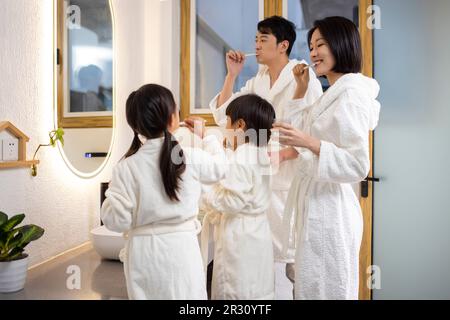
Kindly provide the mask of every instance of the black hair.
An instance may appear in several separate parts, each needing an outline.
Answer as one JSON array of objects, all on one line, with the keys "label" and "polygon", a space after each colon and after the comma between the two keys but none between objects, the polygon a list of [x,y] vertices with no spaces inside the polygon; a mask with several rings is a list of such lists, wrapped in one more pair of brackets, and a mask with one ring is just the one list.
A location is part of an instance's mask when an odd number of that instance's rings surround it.
[{"label": "black hair", "polygon": [[314,26],[308,33],[308,45],[310,45],[312,36],[315,30],[318,29],[323,37],[327,42],[334,57],[336,62],[333,71],[339,73],[357,73],[361,72],[362,66],[362,54],[360,34],[356,25],[350,20],[346,18],[337,16],[333,16],[320,20],[314,21]]},{"label": "black hair", "polygon": [[[146,84],[136,91],[132,92],[128,98],[126,104],[126,115],[127,121],[134,133],[134,137],[131,145],[124,157],[129,157],[136,153],[142,145],[142,143],[139,138],[139,134],[149,139],[157,138],[163,135],[164,139],[160,154],[159,165],[165,191],[168,197],[173,201],[179,201],[177,193],[179,189],[179,182],[182,180],[181,175],[186,169],[186,164],[183,152],[179,144],[169,131],[167,127],[173,114],[177,111],[175,100],[171,92],[166,88],[156,84]],[[175,161],[171,158],[172,152],[178,152],[178,155],[182,161]]]},{"label": "black hair", "polygon": [[241,119],[245,121],[246,131],[254,129],[255,135],[250,135],[250,142],[258,146],[267,145],[271,135],[271,130],[275,117],[275,111],[272,105],[266,100],[255,94],[247,94],[238,97],[231,102],[226,110],[226,115],[230,117],[232,124]]},{"label": "black hair", "polygon": [[296,27],[294,23],[280,16],[272,16],[259,22],[257,26],[258,31],[263,34],[271,34],[275,36],[277,40],[277,44],[281,43],[281,42],[286,40],[289,42],[289,46],[286,52],[288,57],[289,56],[296,38]]}]

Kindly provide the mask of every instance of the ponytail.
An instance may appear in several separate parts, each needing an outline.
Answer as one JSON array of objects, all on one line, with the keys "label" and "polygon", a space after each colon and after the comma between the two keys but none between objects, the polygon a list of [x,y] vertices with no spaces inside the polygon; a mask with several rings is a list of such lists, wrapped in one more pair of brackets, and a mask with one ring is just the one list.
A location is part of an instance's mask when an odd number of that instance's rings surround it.
[{"label": "ponytail", "polygon": [[167,129],[172,115],[177,112],[176,105],[173,95],[168,89],[156,84],[148,84],[131,93],[126,102],[126,115],[127,121],[134,133],[134,137],[130,147],[124,158],[130,157],[138,151],[142,145],[138,135],[142,135],[148,139],[155,139],[164,136],[164,141],[161,148],[159,163],[160,171],[165,192],[171,201],[179,201],[178,193],[180,186],[181,176],[184,172],[186,168],[185,157],[180,145]]},{"label": "ponytail", "polygon": [[139,138],[137,132],[135,132],[134,135],[131,145],[129,149],[126,153],[123,158],[127,158],[133,155],[139,150],[142,145],[142,143]]},{"label": "ponytail", "polygon": [[[185,171],[186,167],[185,157],[182,149],[177,140],[173,138],[173,137],[166,128],[164,131],[164,141],[161,149],[160,160],[160,166],[161,174],[165,191],[168,197],[173,201],[179,201],[177,193],[179,190],[179,182],[182,180],[181,175]],[[174,159],[173,156],[177,156],[177,159]],[[182,161],[178,161],[179,158]]]}]

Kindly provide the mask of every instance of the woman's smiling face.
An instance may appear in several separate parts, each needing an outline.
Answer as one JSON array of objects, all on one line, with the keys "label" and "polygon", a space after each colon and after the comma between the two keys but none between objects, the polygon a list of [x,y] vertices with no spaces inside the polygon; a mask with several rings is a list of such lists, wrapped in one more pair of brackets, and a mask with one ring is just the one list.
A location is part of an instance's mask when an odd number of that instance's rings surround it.
[{"label": "woman's smiling face", "polygon": [[326,76],[331,73],[336,63],[335,59],[326,40],[322,36],[319,29],[317,27],[312,35],[310,45],[310,56],[311,62],[316,64],[314,70],[318,76]]}]

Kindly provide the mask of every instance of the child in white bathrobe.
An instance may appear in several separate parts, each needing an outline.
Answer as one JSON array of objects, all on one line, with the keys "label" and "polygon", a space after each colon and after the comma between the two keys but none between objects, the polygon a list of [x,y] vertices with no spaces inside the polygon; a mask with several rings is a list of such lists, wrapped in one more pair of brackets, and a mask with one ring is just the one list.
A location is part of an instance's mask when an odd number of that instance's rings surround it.
[{"label": "child in white bathrobe", "polygon": [[[204,269],[197,235],[200,231],[200,224],[197,218],[199,201],[201,193],[201,183],[215,183],[224,177],[226,157],[221,143],[214,136],[207,136],[202,141],[204,150],[186,148],[182,149],[172,135],[179,125],[178,111],[172,93],[166,88],[153,84],[149,84],[132,93],[126,102],[126,112],[127,120],[134,133],[134,138],[131,146],[124,159],[114,168],[111,180],[101,212],[101,218],[108,229],[118,232],[125,232],[128,237],[124,258],[124,268],[129,299],[207,299]],[[138,135],[145,137],[146,141],[142,143]],[[198,135],[203,135],[202,129]]]},{"label": "child in white bathrobe", "polygon": [[270,137],[270,130],[275,117],[275,112],[270,103],[256,95],[251,94],[238,97],[227,107],[227,131],[232,132],[226,137],[234,150],[229,153],[229,169],[225,178],[215,185],[211,191],[203,197],[203,203],[206,213],[203,224],[202,239],[202,251],[206,262],[208,249],[206,248],[209,237],[210,223],[214,231],[214,259],[211,295],[211,299],[274,299],[274,265],[271,233],[267,213],[270,203],[270,161],[267,151],[267,142]]}]

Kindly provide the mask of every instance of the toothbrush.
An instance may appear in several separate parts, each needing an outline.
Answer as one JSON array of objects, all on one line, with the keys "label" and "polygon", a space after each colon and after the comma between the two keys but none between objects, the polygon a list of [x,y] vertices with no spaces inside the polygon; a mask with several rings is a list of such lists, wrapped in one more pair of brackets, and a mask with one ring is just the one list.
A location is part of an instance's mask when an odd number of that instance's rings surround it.
[{"label": "toothbrush", "polygon": [[244,55],[246,56],[245,57],[255,56],[258,54],[254,53],[249,53]]},{"label": "toothbrush", "polygon": [[312,64],[307,66],[303,68],[303,71],[309,68],[312,68],[316,66],[317,64],[318,63],[314,63]]}]

